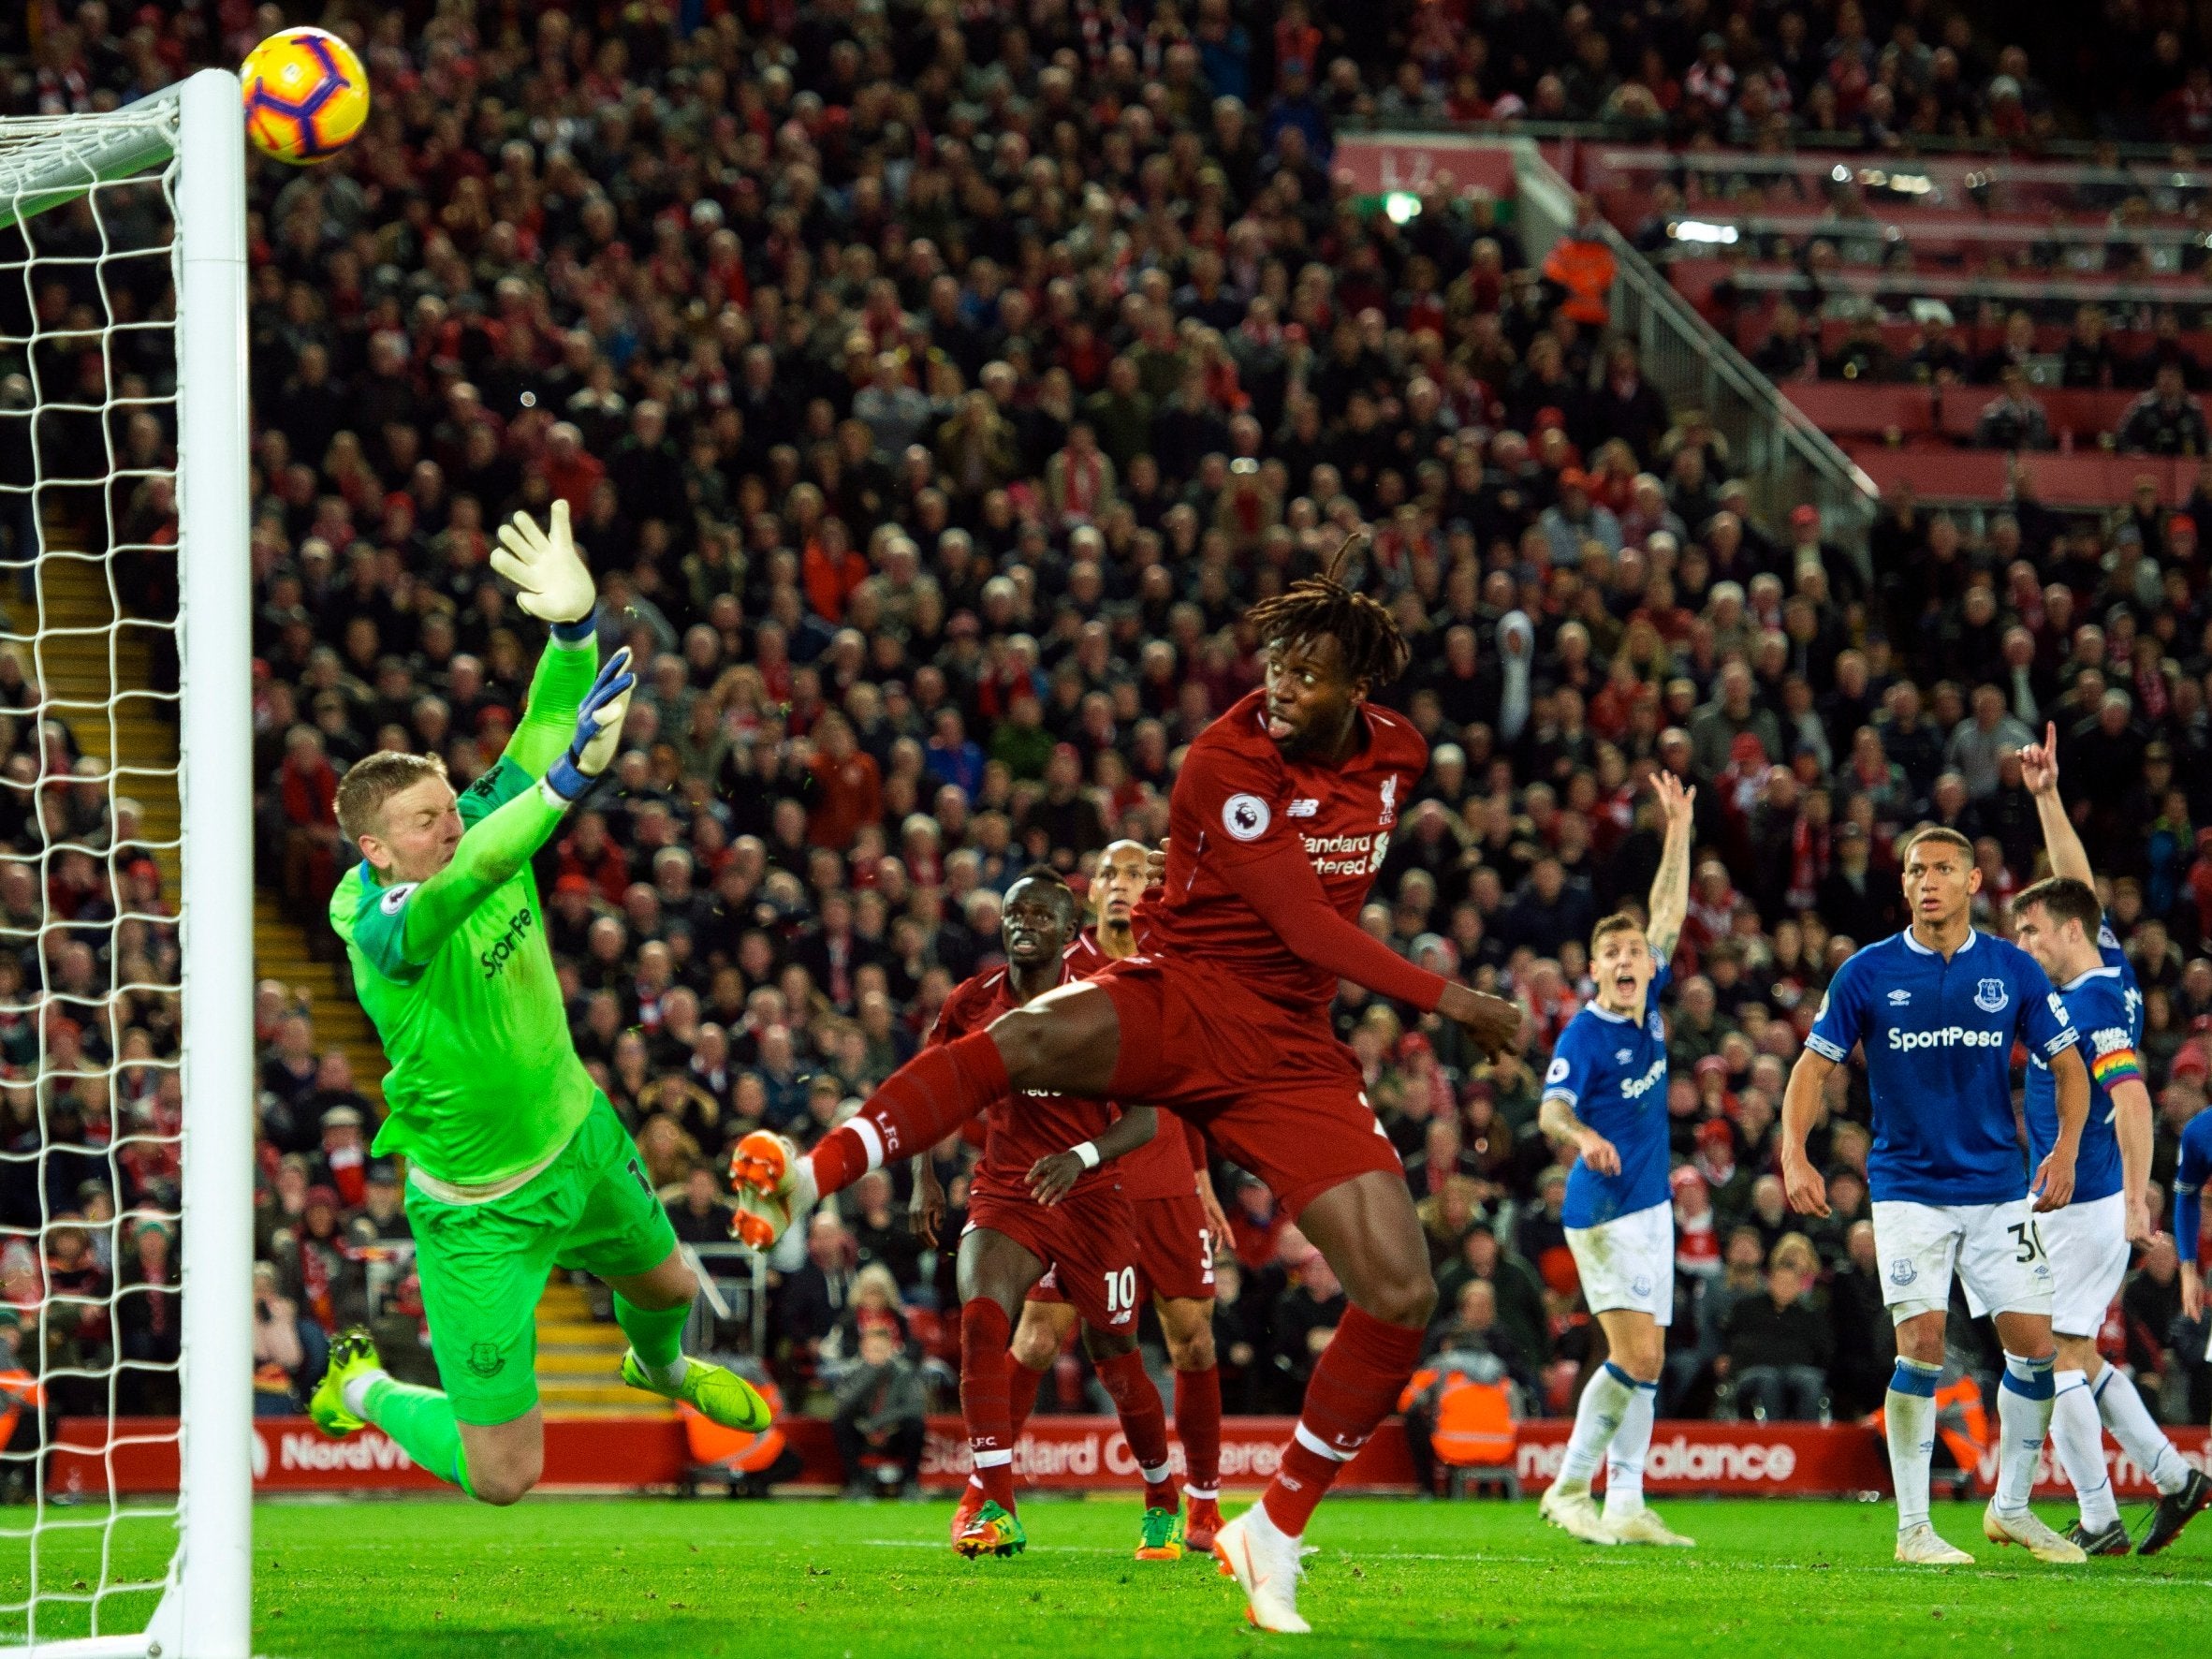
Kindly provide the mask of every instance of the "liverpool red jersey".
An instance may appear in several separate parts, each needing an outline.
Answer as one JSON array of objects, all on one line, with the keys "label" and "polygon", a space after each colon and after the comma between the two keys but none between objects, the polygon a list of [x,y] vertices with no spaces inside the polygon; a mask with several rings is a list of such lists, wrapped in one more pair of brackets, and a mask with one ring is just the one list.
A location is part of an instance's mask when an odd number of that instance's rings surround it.
[{"label": "liverpool red jersey", "polygon": [[1325,1006],[1336,994],[1336,976],[1296,956],[1227,879],[1236,867],[1279,852],[1291,837],[1319,878],[1328,902],[1342,918],[1355,923],[1385,855],[1399,814],[1428,765],[1428,743],[1403,716],[1368,704],[1356,717],[1365,728],[1365,745],[1341,766],[1286,760],[1266,731],[1262,691],[1253,691],[1204,730],[1189,747],[1172,792],[1165,891],[1145,903],[1145,952],[1196,961],[1231,973],[1267,999],[1294,1007]]},{"label": "liverpool red jersey", "polygon": [[[1103,1134],[1117,1115],[1110,1103],[1058,1094],[1022,1092],[998,1103],[988,1111],[983,1157],[976,1173],[976,1187],[1003,1198],[1028,1199],[1027,1173],[1038,1159],[1062,1152]],[[926,1046],[938,1046],[984,1029],[1016,1006],[1005,967],[972,976],[955,989],[945,1003]],[[1076,1191],[1118,1182],[1119,1160],[1082,1174],[1076,1184]]]}]

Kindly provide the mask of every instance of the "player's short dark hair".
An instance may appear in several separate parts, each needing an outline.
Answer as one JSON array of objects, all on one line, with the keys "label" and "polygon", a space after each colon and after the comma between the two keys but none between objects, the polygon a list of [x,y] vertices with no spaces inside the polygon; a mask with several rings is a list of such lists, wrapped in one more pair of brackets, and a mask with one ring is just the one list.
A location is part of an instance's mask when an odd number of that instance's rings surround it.
[{"label": "player's short dark hair", "polygon": [[387,800],[431,776],[445,777],[447,771],[442,756],[394,751],[378,751],[363,756],[346,771],[337,787],[334,805],[339,826],[349,846],[357,848],[361,835],[380,832],[380,812]]},{"label": "player's short dark hair", "polygon": [[1264,643],[1297,644],[1329,636],[1339,642],[1348,677],[1378,688],[1396,681],[1406,668],[1411,649],[1390,610],[1379,601],[1344,584],[1337,576],[1360,535],[1349,536],[1324,573],[1296,581],[1282,594],[1261,600],[1246,615]]},{"label": "player's short dark hair", "polygon": [[1081,908],[1073,890],[1061,872],[1047,864],[1038,863],[1026,868],[1006,889],[1008,893],[1022,883],[1034,882],[1055,890],[1057,900],[1063,901],[1071,914],[1079,916]]},{"label": "player's short dark hair", "polygon": [[2054,876],[2037,882],[2019,891],[2013,900],[2012,910],[2015,918],[2031,906],[2041,906],[2053,923],[2062,926],[2067,921],[2078,921],[2087,938],[2096,939],[2102,923],[2102,909],[2093,889],[2087,884],[2073,878]]},{"label": "player's short dark hair", "polygon": [[1626,911],[1617,911],[1600,919],[1594,926],[1590,936],[1589,948],[1593,958],[1603,939],[1615,932],[1628,931],[1642,934],[1645,925],[1637,919],[1633,914]]},{"label": "player's short dark hair", "polygon": [[1924,842],[1936,842],[1955,846],[1966,852],[1970,861],[1973,852],[1972,843],[1959,830],[1946,826],[1928,824],[1917,829],[1909,834],[1898,852],[1898,860],[1900,868],[1908,861],[1913,849]]}]

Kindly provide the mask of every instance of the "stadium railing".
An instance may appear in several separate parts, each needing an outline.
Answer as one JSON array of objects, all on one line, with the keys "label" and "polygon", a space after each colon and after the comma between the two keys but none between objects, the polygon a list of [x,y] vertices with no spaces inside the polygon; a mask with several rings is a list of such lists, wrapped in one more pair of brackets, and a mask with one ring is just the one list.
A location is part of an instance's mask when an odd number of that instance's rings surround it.
[{"label": "stadium railing", "polygon": [[[1874,517],[1876,486],[1843,449],[1799,413],[1731,342],[1695,311],[1610,223],[1598,227],[1615,256],[1617,273],[1610,300],[1611,327],[1637,343],[1644,371],[1676,408],[1698,407],[1729,442],[1733,469],[1749,483],[1755,508],[1771,522],[1780,523],[1795,507],[1810,504],[1821,513],[1824,536],[1866,565],[1866,536]],[[1521,232],[1530,259],[1539,264],[1553,242],[1575,227],[1575,193],[1531,140],[1515,141],[1515,174]]]},{"label": "stadium railing", "polygon": [[1676,183],[1689,204],[1726,201],[1736,189],[1795,190],[1807,201],[1856,193],[1902,211],[1944,209],[1993,213],[2107,211],[2127,197],[2142,197],[2155,213],[2175,213],[2212,191],[2212,171],[2140,159],[2110,167],[2088,161],[2029,161],[1983,155],[1896,155],[1855,151],[1807,149],[1774,154],[1721,150],[1680,151],[1659,148],[1599,148],[1581,152],[1582,184],[1612,211],[1615,205],[1645,203],[1658,183]]}]

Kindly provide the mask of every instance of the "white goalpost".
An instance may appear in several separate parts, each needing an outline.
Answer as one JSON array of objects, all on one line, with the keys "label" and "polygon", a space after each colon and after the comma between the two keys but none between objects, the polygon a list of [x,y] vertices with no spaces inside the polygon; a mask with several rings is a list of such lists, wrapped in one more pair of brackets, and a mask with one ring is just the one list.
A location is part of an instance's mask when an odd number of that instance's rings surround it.
[{"label": "white goalpost", "polygon": [[[0,859],[30,865],[39,897],[97,870],[107,908],[40,910],[29,953],[42,970],[0,998],[0,1016],[37,1030],[34,1076],[0,1087],[0,1131],[21,1129],[26,1081],[37,1131],[0,1138],[0,1180],[18,1206],[0,1219],[0,1298],[19,1304],[13,1444],[0,1434],[0,1474],[25,1500],[0,1505],[0,1657],[21,1653],[244,1659],[251,1652],[253,971],[252,733],[243,122],[237,77],[212,70],[114,113],[0,123],[0,297],[14,302],[0,336],[0,419],[21,442],[0,452],[0,545],[7,545],[0,644],[22,663],[38,698],[0,697],[0,719],[40,733],[28,835]],[[122,1248],[137,1228],[172,1234],[182,1262],[176,1360],[135,1358],[83,1335],[133,1322]],[[160,1054],[102,1052],[55,1018],[66,991],[112,1034],[122,1008],[173,1007],[174,1041]],[[101,1167],[129,1171],[130,1211],[106,1221],[67,1211],[56,1173]],[[105,1232],[110,1270],[99,1295],[55,1289],[80,1241]],[[108,962],[95,988],[70,979],[71,951],[104,926]],[[172,1448],[179,1490],[154,1493],[123,1474]],[[138,444],[151,417],[174,439],[174,465]],[[50,789],[95,820],[105,806],[104,835],[45,803]],[[126,1415],[154,1387],[177,1417]],[[69,728],[82,759],[49,737],[49,720]],[[167,1117],[147,1080],[166,1075]],[[66,1397],[76,1427],[58,1450]],[[22,1308],[26,1267],[37,1303]]]}]

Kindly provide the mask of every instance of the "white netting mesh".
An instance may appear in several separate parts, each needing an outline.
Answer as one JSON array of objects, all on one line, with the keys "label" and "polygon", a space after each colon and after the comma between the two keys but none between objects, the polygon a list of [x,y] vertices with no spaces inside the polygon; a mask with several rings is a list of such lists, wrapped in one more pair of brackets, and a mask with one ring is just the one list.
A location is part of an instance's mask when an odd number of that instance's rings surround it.
[{"label": "white netting mesh", "polygon": [[183,1329],[178,1262],[181,1158],[176,454],[175,224],[174,105],[93,119],[0,123],[0,1646],[143,1629],[168,1572],[177,1538],[177,1503],[129,1491],[149,1455],[173,1469]]}]

